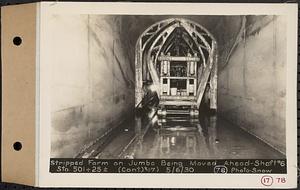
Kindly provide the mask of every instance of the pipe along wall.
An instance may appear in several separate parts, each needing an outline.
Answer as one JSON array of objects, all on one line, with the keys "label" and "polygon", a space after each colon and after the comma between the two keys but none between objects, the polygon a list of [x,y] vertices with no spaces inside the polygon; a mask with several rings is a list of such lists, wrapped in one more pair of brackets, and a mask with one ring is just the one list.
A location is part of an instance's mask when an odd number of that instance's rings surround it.
[{"label": "pipe along wall", "polygon": [[[171,18],[171,16],[114,16],[92,15],[55,15],[49,23],[53,28],[51,48],[52,60],[52,72],[51,117],[52,121],[51,142],[51,157],[73,157],[107,131],[134,116],[134,87],[135,75],[134,64],[135,42],[144,30],[154,23],[164,19]],[[237,127],[241,127],[285,154],[285,77],[286,53],[284,17],[262,16],[177,16],[195,21],[210,31],[217,38],[219,57],[218,65],[219,69],[218,78],[218,116],[226,119]]]}]

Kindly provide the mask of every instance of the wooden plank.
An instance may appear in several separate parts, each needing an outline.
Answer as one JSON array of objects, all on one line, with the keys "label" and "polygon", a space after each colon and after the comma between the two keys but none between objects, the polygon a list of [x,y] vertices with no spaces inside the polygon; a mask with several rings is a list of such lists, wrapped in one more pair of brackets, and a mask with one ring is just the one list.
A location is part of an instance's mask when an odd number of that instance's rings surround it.
[{"label": "wooden plank", "polygon": [[164,78],[169,79],[180,79],[184,80],[193,79],[197,79],[197,77],[191,77],[193,76],[187,77],[175,77],[169,76],[171,77],[167,76],[162,76],[164,77],[161,77],[163,80]]},{"label": "wooden plank", "polygon": [[196,97],[194,96],[178,96],[180,95],[176,96],[178,95],[174,96],[162,95],[161,98],[161,100],[176,100],[174,101],[179,100],[189,100],[196,101]]},{"label": "wooden plank", "polygon": [[198,57],[192,57],[176,56],[169,56],[165,55],[167,56],[159,56],[158,59],[160,61],[183,61],[181,62],[188,61],[200,61],[200,58]]},{"label": "wooden plank", "polygon": [[215,56],[215,58],[213,66],[211,73],[210,80],[210,109],[217,109],[217,56]]},{"label": "wooden plank", "polygon": [[184,101],[180,100],[182,101],[178,100],[176,101],[172,100],[168,101],[164,100],[161,100],[160,103],[162,105],[167,105],[182,106],[196,106],[197,104],[197,102],[195,101]]},{"label": "wooden plank", "polygon": [[208,60],[208,66],[205,68],[204,73],[201,78],[200,81],[200,83],[197,90],[197,97],[198,95],[197,102],[197,106],[199,109],[201,102],[202,98],[205,91],[206,86],[213,66],[213,64],[217,64],[215,62],[216,58],[215,60],[216,53],[215,55],[216,42],[213,42],[213,48],[211,52],[210,51],[210,56]]},{"label": "wooden plank", "polygon": [[142,76],[143,72],[142,71],[142,67],[141,46],[141,40],[138,40],[137,45],[136,43],[135,60],[135,107],[141,107],[141,103],[143,96],[143,88],[142,90],[143,84],[143,80]]}]

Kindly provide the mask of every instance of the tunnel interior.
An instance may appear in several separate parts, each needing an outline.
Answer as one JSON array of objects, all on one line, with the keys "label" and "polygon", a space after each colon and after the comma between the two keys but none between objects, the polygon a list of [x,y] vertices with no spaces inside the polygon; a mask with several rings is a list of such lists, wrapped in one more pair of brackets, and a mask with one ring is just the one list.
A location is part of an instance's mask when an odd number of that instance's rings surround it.
[{"label": "tunnel interior", "polygon": [[[157,96],[158,115],[174,114],[177,110],[181,110],[179,114],[185,113],[194,116],[199,115],[199,106],[211,104],[208,107],[215,110],[217,106],[216,103],[217,95],[216,91],[217,85],[217,43],[215,39],[209,31],[199,24],[191,20],[180,18],[170,18],[155,23],[145,30],[139,37],[136,44],[135,59],[136,76],[135,97],[135,104],[138,109],[146,106],[152,96]],[[187,108],[189,108],[188,112],[181,112]]]},{"label": "tunnel interior", "polygon": [[[144,15],[55,15],[54,22],[49,23],[54,31],[49,37],[54,40],[49,45],[53,51],[51,107],[51,157],[136,158],[281,158],[285,156],[285,102],[286,38],[285,17],[268,15],[247,15],[225,16],[202,15]],[[204,75],[208,75],[207,80],[201,87],[203,95],[199,102],[206,105],[212,112],[200,108],[198,116],[186,119],[184,113],[191,108],[184,103],[179,109],[177,105],[167,105],[177,112],[166,117],[158,118],[156,109],[162,96],[167,103],[170,94],[177,95],[171,98],[185,98],[185,101],[196,102],[192,106],[197,106],[197,97],[200,92],[186,90],[193,84],[200,85]],[[202,35],[195,35],[180,24],[181,19],[195,23],[191,28]],[[163,89],[152,85],[155,81],[162,86],[170,82],[170,90],[161,91],[158,98],[151,93]],[[146,96],[145,107],[140,112],[136,109],[141,101]],[[205,73],[205,68],[210,68],[208,63],[212,63],[214,76]],[[193,76],[187,62],[197,62]],[[172,65],[164,73],[163,64],[167,59]],[[211,46],[217,45],[216,51],[212,54],[207,45]],[[149,64],[157,75],[152,75],[149,70]],[[69,33],[68,37],[62,38],[61,33]],[[137,68],[143,75],[137,76]],[[138,59],[145,64],[136,64]],[[140,98],[137,102],[137,93],[141,94]],[[167,34],[156,31],[168,31]],[[184,76],[187,80],[182,80]]]}]

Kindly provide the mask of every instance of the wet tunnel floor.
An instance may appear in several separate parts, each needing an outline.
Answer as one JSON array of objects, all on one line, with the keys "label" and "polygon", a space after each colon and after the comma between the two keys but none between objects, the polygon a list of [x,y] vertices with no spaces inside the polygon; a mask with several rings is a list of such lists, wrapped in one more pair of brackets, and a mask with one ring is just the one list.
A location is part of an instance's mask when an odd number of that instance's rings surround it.
[{"label": "wet tunnel floor", "polygon": [[159,118],[154,113],[150,113],[146,116],[138,117],[124,124],[108,138],[106,139],[106,143],[98,144],[93,145],[82,157],[94,157],[104,159],[129,158],[138,158],[143,159],[147,158],[182,159],[274,159],[285,158],[285,156],[260,140],[245,131],[221,118],[214,115],[202,117],[196,119],[192,119],[187,116],[174,115],[166,118]]}]

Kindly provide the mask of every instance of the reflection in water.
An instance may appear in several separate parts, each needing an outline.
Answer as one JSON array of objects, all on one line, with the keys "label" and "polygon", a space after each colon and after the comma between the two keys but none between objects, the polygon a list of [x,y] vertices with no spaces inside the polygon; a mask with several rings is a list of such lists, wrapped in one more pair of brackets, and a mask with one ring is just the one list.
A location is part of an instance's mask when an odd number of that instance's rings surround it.
[{"label": "reflection in water", "polygon": [[156,115],[155,110],[149,109],[148,113],[135,118],[135,138],[125,150],[122,156],[126,158],[159,158],[190,159],[206,159],[255,158],[283,158],[284,156],[270,147],[244,131],[242,131],[239,127],[233,126],[229,123],[219,118],[217,119],[217,114],[200,114],[199,118],[191,118],[187,115],[170,115],[160,118]]},{"label": "reflection in water", "polygon": [[135,158],[192,158],[207,157],[214,154],[214,147],[216,136],[216,116],[214,115],[202,118],[192,118],[187,115],[172,115],[158,118],[158,115],[153,114],[154,110],[150,110],[146,117],[145,116],[137,117],[135,119],[135,126],[136,138],[135,142],[127,152]]}]

